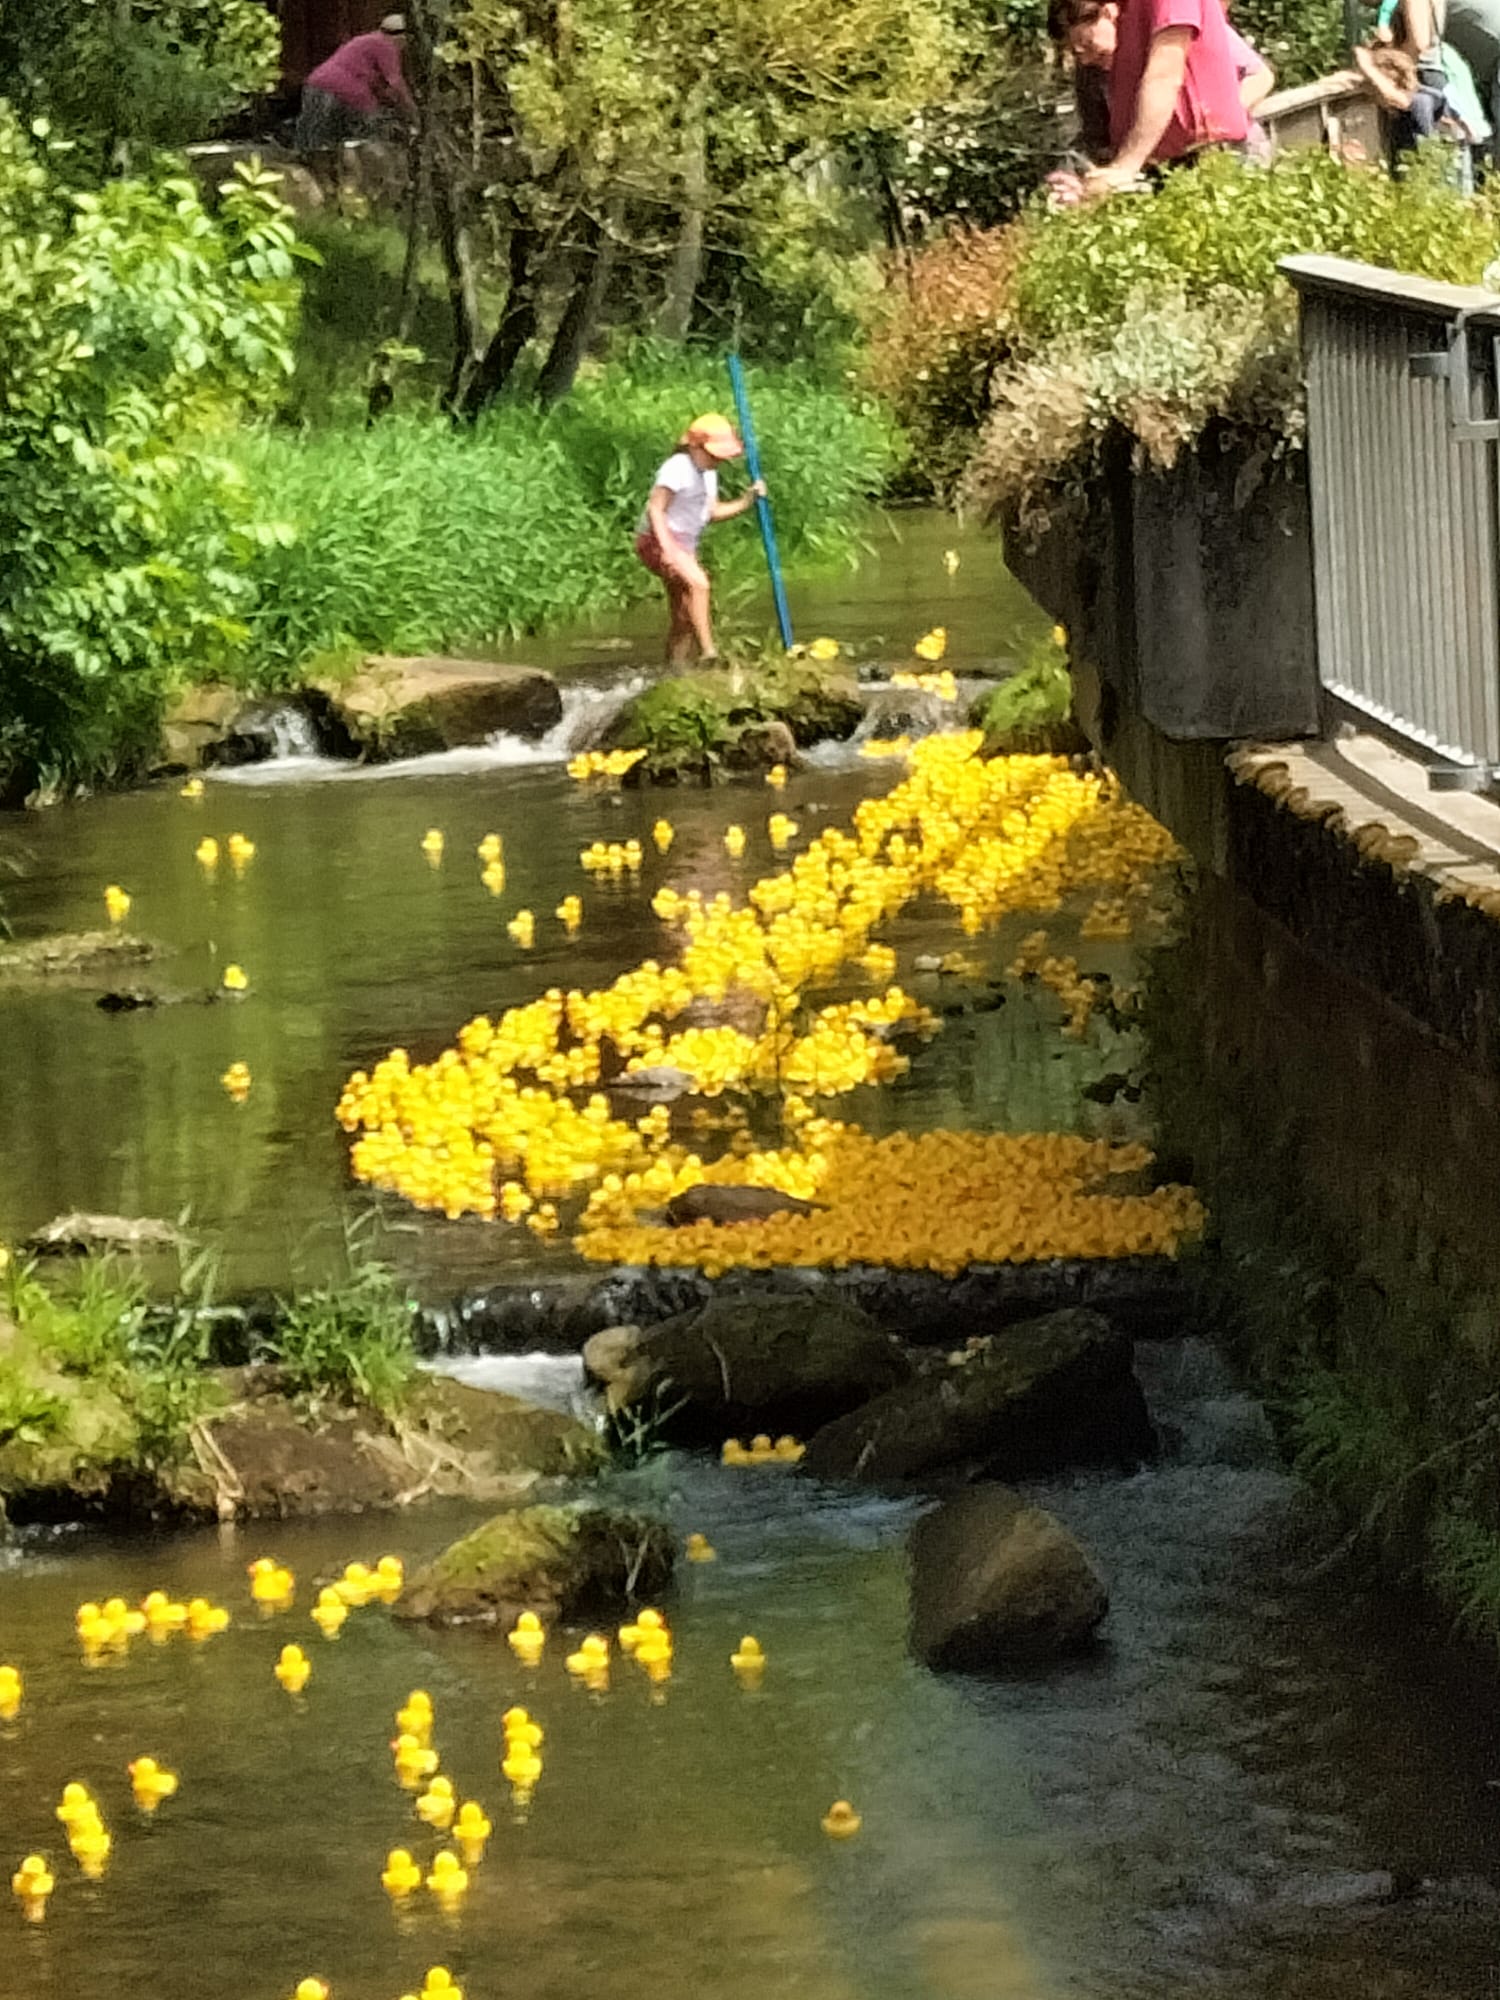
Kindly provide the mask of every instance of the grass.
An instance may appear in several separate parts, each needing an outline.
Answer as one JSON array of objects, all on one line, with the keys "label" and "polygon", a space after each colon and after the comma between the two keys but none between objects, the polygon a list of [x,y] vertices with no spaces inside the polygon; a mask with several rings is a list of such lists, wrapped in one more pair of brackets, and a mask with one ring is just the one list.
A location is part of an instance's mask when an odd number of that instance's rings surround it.
[{"label": "grass", "polygon": [[984,731],[991,754],[1019,754],[1071,749],[1076,732],[1071,726],[1073,692],[1065,645],[1055,632],[1035,645],[1023,666],[998,687],[975,702],[970,717],[971,725]]},{"label": "grass", "polygon": [[284,1302],[260,1357],[278,1366],[291,1393],[307,1400],[314,1410],[326,1402],[364,1406],[390,1422],[399,1415],[418,1373],[418,1360],[414,1334],[414,1307],[388,1266],[369,1256],[364,1235],[355,1228],[346,1238],[347,1276],[298,1295]]}]

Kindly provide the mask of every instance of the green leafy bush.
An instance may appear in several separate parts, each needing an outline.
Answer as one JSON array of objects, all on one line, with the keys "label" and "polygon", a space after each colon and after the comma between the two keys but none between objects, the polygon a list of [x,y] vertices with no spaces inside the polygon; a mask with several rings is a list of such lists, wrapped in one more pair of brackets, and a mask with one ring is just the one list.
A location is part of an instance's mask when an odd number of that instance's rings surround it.
[{"label": "green leafy bush", "polygon": [[256,512],[253,498],[220,446],[241,412],[269,405],[289,369],[296,298],[292,228],[266,180],[241,173],[210,216],[195,186],[183,177],[113,180],[96,191],[68,185],[68,155],[41,126],[29,133],[0,105],[0,348],[6,367],[0,422],[0,794],[16,771],[74,779],[126,766],[146,741],[164,692],[180,679],[222,668],[245,646],[252,556],[279,532]]}]

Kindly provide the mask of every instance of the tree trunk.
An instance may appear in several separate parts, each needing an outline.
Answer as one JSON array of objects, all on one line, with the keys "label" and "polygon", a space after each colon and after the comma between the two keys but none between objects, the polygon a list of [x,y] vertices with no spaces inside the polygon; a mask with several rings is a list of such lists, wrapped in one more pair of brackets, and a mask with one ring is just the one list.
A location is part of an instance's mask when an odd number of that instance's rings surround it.
[{"label": "tree trunk", "polygon": [[435,159],[433,171],[435,209],[448,286],[453,332],[453,348],[449,379],[442,405],[453,414],[461,411],[480,355],[478,283],[468,231],[461,217],[452,178],[446,163]]},{"label": "tree trunk", "polygon": [[508,247],[508,286],[505,304],[498,327],[469,379],[460,407],[463,415],[473,420],[508,387],[516,366],[537,329],[537,294],[539,254],[542,246],[539,233],[519,221],[511,231]]},{"label": "tree trunk", "polygon": [[587,218],[572,290],[537,381],[537,401],[545,408],[562,399],[570,392],[595,330],[616,257],[621,214],[619,204],[612,204],[603,227],[594,218]]},{"label": "tree trunk", "polygon": [[704,254],[704,224],[708,196],[705,123],[700,109],[691,110],[685,133],[682,173],[683,195],[679,231],[668,273],[665,295],[657,320],[656,332],[665,340],[684,342],[690,330],[695,299],[702,274]]}]

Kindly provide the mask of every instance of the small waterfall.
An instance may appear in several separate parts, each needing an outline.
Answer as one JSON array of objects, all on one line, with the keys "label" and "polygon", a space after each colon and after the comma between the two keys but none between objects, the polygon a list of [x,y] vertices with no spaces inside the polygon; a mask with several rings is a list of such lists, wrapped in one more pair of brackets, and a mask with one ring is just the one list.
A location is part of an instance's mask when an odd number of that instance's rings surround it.
[{"label": "small waterfall", "polygon": [[645,676],[635,675],[603,683],[572,682],[561,687],[562,715],[556,726],[538,741],[528,741],[499,732],[485,744],[491,761],[498,764],[551,764],[561,762],[581,750],[597,747],[609,726],[629,701],[649,684]]},{"label": "small waterfall", "polygon": [[488,1354],[444,1357],[431,1364],[433,1372],[446,1375],[469,1386],[506,1393],[534,1405],[574,1415],[585,1414],[590,1406],[581,1356],[535,1352],[524,1354]]},{"label": "small waterfall", "polygon": [[279,759],[311,758],[320,755],[321,747],[311,718],[299,704],[289,702],[273,707],[264,718],[262,726],[270,742],[270,756]]},{"label": "small waterfall", "polygon": [[870,692],[865,714],[854,734],[853,742],[861,743],[874,739],[891,739],[901,736],[917,739],[962,726],[965,710],[959,702],[946,700],[929,690],[877,685]]}]

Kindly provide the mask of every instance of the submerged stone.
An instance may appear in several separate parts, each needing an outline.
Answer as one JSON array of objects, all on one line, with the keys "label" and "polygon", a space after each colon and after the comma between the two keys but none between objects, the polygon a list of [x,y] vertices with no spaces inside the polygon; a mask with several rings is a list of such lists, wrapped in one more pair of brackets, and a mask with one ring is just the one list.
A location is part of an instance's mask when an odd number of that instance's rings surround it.
[{"label": "submerged stone", "polygon": [[1055,1517],[1003,1485],[980,1486],[937,1508],[916,1525],[910,1541],[911,1641],[915,1654],[931,1667],[975,1671],[1054,1658],[1086,1647],[1108,1611],[1106,1586],[1080,1544]]},{"label": "submerged stone", "polygon": [[1152,1451],[1154,1439],[1142,1392],[1133,1372],[1131,1342],[1098,1313],[1079,1308],[1014,1324],[953,1361],[933,1358],[919,1374],[816,1433],[808,1445],[803,1469],[825,1478],[889,1484],[912,1480],[960,1466],[982,1468],[997,1477],[1013,1477],[1091,1461],[1135,1462]]},{"label": "submerged stone", "polygon": [[448,1548],[411,1579],[394,1609],[400,1619],[437,1625],[485,1624],[509,1629],[523,1610],[535,1611],[544,1621],[606,1618],[634,1603],[659,1597],[670,1581],[674,1550],[672,1530],[652,1517],[617,1509],[537,1506],[500,1514]]}]

